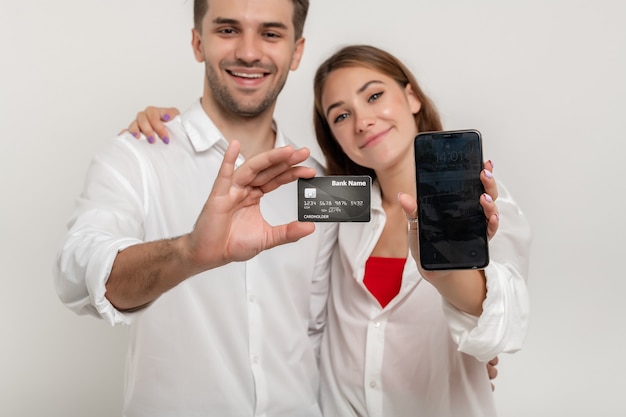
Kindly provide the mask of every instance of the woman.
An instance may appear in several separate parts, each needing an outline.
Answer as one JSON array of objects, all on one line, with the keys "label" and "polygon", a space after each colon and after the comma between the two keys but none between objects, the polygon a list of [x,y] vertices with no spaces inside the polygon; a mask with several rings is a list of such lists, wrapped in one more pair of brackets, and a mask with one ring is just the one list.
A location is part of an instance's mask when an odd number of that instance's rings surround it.
[{"label": "woman", "polygon": [[[415,178],[413,142],[417,132],[443,130],[438,113],[407,68],[388,52],[369,46],[355,45],[341,48],[319,67],[314,80],[314,122],[317,139],[326,159],[328,175],[370,175],[374,180],[372,192],[372,220],[368,223],[341,223],[333,259],[327,323],[321,349],[321,404],[324,414],[330,416],[495,416],[496,412],[485,362],[501,353],[519,350],[525,335],[528,317],[528,304],[525,280],[527,274],[530,233],[526,219],[508,193],[492,176],[492,164],[488,161],[480,177],[486,192],[481,198],[489,233],[491,262],[484,270],[426,271],[421,268],[417,248]],[[150,113],[153,126],[162,114],[172,114],[172,109],[153,109]],[[144,114],[138,115],[143,131],[151,129]]]},{"label": "woman", "polygon": [[[443,130],[437,112],[408,69],[392,55],[375,47],[355,45],[343,48],[326,60],[318,69],[314,83],[315,102],[314,121],[317,139],[326,159],[328,175],[367,174],[375,178],[372,194],[372,221],[368,223],[342,223],[339,227],[338,245],[333,260],[327,325],[321,351],[321,402],[325,414],[332,416],[491,416],[496,414],[491,390],[483,362],[503,352],[512,352],[520,349],[526,330],[528,309],[525,282],[530,235],[527,222],[506,191],[501,186],[497,206],[493,202],[498,196],[498,188],[491,174],[492,166],[488,161],[481,176],[486,193],[481,198],[490,236],[494,235],[501,221],[500,232],[490,241],[491,263],[484,271],[473,270],[436,272],[421,270],[414,222],[406,221],[416,216],[415,176],[413,141],[418,132]],[[411,250],[405,237],[408,222]]]}]

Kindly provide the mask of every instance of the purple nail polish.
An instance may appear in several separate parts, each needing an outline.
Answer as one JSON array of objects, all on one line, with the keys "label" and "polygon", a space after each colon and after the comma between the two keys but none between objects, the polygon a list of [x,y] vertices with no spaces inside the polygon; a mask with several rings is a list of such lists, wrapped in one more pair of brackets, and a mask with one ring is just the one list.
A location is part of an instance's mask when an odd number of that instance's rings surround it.
[{"label": "purple nail polish", "polygon": [[490,195],[486,193],[485,192],[485,197],[486,201],[490,203],[493,202],[493,201]]},{"label": "purple nail polish", "polygon": [[154,138],[153,136],[149,136],[147,139],[149,143],[152,143],[150,144],[154,143]]},{"label": "purple nail polish", "polygon": [[493,176],[492,172],[486,169],[484,169],[486,177],[490,179],[494,177]]},{"label": "purple nail polish", "polygon": [[165,144],[169,144],[170,140],[168,136],[164,136],[162,139],[162,140]]},{"label": "purple nail polish", "polygon": [[164,114],[162,117],[164,121],[169,121],[170,119],[170,118],[169,114]]}]

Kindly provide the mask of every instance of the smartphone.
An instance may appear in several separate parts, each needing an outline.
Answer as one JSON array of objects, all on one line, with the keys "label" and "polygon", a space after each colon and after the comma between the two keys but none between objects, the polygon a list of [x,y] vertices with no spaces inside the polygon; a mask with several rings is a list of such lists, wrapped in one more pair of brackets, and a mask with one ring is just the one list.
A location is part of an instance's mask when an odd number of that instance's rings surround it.
[{"label": "smartphone", "polygon": [[456,131],[425,132],[417,135],[414,142],[418,209],[418,228],[421,266],[426,270],[479,269],[486,267],[489,262],[487,230],[487,223],[480,201],[484,188],[479,177],[483,167],[482,145],[481,134],[476,130],[460,130]]}]

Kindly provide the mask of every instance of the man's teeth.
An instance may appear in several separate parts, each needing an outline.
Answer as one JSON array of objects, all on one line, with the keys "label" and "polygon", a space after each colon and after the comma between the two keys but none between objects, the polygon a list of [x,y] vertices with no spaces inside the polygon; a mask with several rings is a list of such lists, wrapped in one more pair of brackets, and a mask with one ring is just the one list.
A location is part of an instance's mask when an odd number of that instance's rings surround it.
[{"label": "man's teeth", "polygon": [[248,73],[230,72],[235,76],[244,78],[255,79],[262,78],[264,74],[260,73],[256,73],[252,74]]}]

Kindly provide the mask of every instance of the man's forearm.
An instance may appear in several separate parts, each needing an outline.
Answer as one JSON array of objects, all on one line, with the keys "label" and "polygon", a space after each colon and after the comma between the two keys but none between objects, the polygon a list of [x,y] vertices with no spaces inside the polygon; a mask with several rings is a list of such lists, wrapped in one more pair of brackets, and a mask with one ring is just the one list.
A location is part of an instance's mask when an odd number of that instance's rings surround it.
[{"label": "man's forearm", "polygon": [[142,307],[157,299],[160,295],[177,285],[189,277],[203,271],[202,269],[190,262],[185,252],[183,242],[188,236],[150,242],[131,246],[118,253],[106,284],[106,296],[113,305],[121,311],[134,310]]}]

